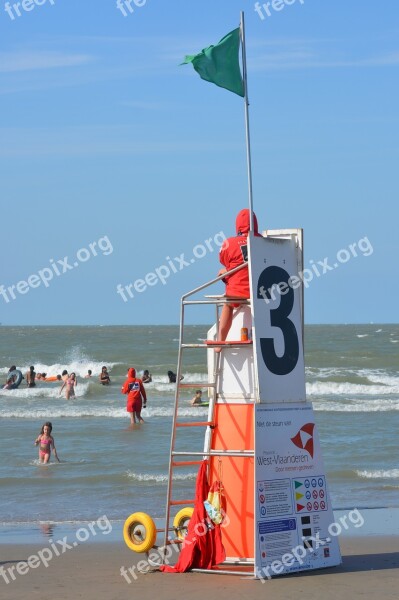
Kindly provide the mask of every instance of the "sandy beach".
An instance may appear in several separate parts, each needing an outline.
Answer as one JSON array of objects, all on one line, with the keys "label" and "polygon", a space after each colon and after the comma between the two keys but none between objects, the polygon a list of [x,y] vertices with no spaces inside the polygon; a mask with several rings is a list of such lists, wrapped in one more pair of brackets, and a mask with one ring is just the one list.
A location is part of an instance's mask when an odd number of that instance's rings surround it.
[{"label": "sandy beach", "polygon": [[14,582],[7,569],[39,552],[44,545],[3,545],[0,550],[0,565],[10,581],[7,585],[3,575],[0,579],[1,597],[5,600],[25,600],[29,597],[42,600],[84,598],[88,600],[111,599],[125,600],[133,598],[153,599],[155,595],[163,600],[170,600],[188,595],[193,600],[216,597],[220,600],[236,598],[256,599],[260,594],[267,594],[274,600],[303,597],[307,600],[364,597],[368,598],[397,599],[399,580],[399,536],[379,537],[348,538],[341,540],[343,563],[340,567],[275,578],[266,582],[255,581],[243,576],[213,575],[190,573],[177,575],[154,572],[137,575],[129,584],[119,571],[123,565],[127,570],[144,559],[145,555],[136,555],[122,544],[112,543],[82,544],[51,560],[46,568],[42,563],[35,569],[29,569],[25,575],[16,573]]}]

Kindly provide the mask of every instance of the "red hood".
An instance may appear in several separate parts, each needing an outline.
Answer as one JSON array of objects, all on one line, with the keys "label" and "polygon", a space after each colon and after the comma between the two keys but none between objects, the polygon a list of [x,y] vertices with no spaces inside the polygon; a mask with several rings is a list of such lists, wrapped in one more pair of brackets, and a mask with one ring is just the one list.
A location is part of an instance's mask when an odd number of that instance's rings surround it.
[{"label": "red hood", "polygon": [[136,372],[134,368],[129,368],[127,377],[129,378],[127,379],[134,379],[136,376]]},{"label": "red hood", "polygon": [[[242,209],[238,214],[236,218],[236,231],[237,235],[245,235],[249,233],[250,227],[250,213],[249,209]],[[254,233],[258,235],[258,227],[257,218],[254,212]]]}]

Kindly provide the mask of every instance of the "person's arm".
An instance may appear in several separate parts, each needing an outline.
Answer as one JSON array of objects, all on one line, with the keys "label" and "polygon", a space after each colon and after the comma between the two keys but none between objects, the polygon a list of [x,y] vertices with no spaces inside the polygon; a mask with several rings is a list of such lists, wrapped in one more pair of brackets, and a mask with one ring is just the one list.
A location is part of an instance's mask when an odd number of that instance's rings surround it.
[{"label": "person's arm", "polygon": [[64,381],[60,389],[59,395],[61,395],[62,391],[66,384],[66,382]]},{"label": "person's arm", "polygon": [[140,381],[140,388],[141,394],[143,398],[143,407],[146,408],[147,400],[145,389],[143,384],[141,380]]},{"label": "person's arm", "polygon": [[41,439],[41,435],[39,435],[36,439],[34,443],[35,446],[39,444]]},{"label": "person's arm", "polygon": [[51,441],[51,445],[55,456],[58,462],[60,462],[60,460],[57,453],[55,446],[54,438],[52,436]]}]

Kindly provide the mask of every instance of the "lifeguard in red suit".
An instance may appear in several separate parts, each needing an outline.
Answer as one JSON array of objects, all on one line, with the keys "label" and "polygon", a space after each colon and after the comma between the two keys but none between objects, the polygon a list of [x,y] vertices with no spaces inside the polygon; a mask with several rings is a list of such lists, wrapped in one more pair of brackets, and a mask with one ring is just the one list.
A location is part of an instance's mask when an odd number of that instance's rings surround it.
[{"label": "lifeguard in red suit", "polygon": [[[224,241],[219,254],[220,261],[225,267],[218,272],[219,276],[226,272],[235,268],[247,261],[247,238],[250,227],[250,213],[249,209],[243,209],[238,214],[236,218],[236,236],[228,238]],[[226,285],[225,296],[235,298],[250,298],[250,292],[248,266],[223,279]],[[238,308],[239,304],[230,303],[232,304],[224,304],[221,313],[219,324],[219,335],[218,340],[223,341],[225,340],[232,324],[234,308]],[[254,234],[259,236],[257,219],[254,212]],[[221,348],[215,348],[215,352],[220,352]]]},{"label": "lifeguard in red suit", "polygon": [[128,394],[126,411],[130,414],[131,424],[145,422],[141,416],[142,407],[146,408],[146,402],[147,402],[145,389],[142,380],[136,377],[136,372],[134,368],[129,368],[127,378],[121,390],[122,394]]}]

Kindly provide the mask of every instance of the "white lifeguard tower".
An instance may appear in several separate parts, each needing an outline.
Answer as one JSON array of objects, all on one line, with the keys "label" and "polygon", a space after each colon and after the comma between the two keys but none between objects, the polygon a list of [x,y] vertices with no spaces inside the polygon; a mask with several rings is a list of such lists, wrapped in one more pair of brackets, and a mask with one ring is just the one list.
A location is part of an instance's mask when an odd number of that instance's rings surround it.
[{"label": "white lifeguard tower", "polygon": [[[249,575],[260,578],[339,565],[341,558],[337,539],[328,532],[334,520],[312,406],[306,399],[303,332],[303,237],[301,229],[266,231],[261,237],[248,236],[248,264],[251,289],[251,300],[232,300],[237,305],[231,329],[220,353],[215,353],[219,309],[227,300],[220,296],[206,296],[200,300],[190,299],[220,279],[216,278],[183,296],[181,304],[180,338],[174,415],[171,441],[164,535],[164,547],[171,543],[170,531],[181,541],[193,510],[194,498],[184,499],[174,492],[174,475],[178,469],[208,461],[208,480],[210,485],[222,476],[227,520],[222,529],[222,541],[226,551],[226,562],[204,572]],[[199,344],[185,343],[185,312],[189,305],[214,304],[216,308],[216,323],[208,333],[208,340]],[[190,387],[208,387],[209,407],[207,421],[190,421],[179,419],[179,403],[181,390]],[[132,549],[146,553],[155,544],[156,530],[150,518],[137,512],[125,524],[125,540]],[[184,383],[180,381],[185,353],[196,348],[207,348],[208,364],[208,382]],[[187,435],[187,427],[204,427],[204,448],[195,450],[189,447],[192,436]],[[241,340],[241,330],[244,326],[251,334],[249,341]],[[186,432],[182,444],[180,438],[182,430]]]}]

